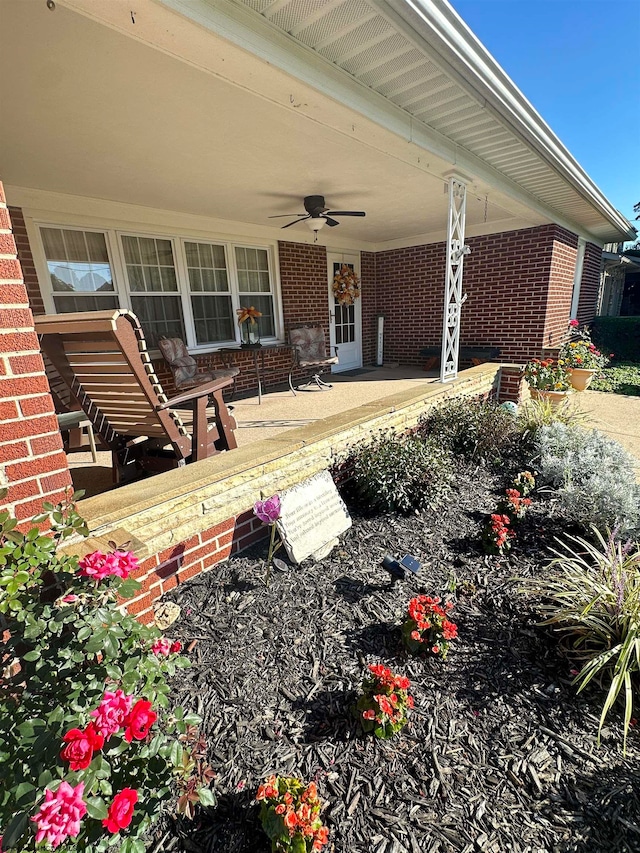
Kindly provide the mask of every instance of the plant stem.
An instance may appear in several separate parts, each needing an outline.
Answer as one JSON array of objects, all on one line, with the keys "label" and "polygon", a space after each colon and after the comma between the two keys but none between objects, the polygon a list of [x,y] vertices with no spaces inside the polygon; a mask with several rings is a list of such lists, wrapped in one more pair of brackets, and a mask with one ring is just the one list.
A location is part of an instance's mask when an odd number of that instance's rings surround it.
[{"label": "plant stem", "polygon": [[274,546],[276,529],[276,525],[274,522],[271,526],[271,533],[270,542],[267,560],[267,570],[265,582],[267,587],[269,586],[270,571],[271,567],[271,562],[273,557],[274,551]]}]

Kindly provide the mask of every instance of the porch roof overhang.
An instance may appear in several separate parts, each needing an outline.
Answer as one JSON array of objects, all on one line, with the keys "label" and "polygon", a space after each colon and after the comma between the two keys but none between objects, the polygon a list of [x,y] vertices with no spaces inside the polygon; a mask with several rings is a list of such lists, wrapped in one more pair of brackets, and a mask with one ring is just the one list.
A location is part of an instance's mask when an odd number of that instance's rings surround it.
[{"label": "porch roof overhang", "polygon": [[109,201],[111,214],[123,221],[146,218],[112,203],[190,214],[194,230],[254,233],[304,242],[313,238],[304,226],[281,232],[267,216],[299,210],[304,194],[324,194],[330,206],[365,208],[367,219],[343,220],[339,229],[324,229],[319,241],[371,250],[445,239],[447,207],[443,183],[452,171],[468,180],[467,234],[472,236],[555,222],[597,243],[634,237],[634,228],[610,204],[445,0],[315,0],[139,0],[134,11],[126,0],[59,0],[53,13],[44,4],[4,0],[2,14],[5,37],[5,116],[0,167],[10,203],[22,204],[34,211],[88,209],[79,199],[91,199],[90,210],[98,216]]}]

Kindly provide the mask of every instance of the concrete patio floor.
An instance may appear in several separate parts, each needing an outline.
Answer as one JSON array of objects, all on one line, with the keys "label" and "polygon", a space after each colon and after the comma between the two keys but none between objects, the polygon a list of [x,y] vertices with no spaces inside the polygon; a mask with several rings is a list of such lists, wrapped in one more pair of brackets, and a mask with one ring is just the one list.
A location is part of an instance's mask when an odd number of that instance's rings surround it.
[{"label": "concrete patio floor", "polygon": [[[426,372],[412,367],[392,368],[364,368],[355,375],[334,374],[330,378],[334,388],[326,391],[315,390],[301,391],[294,397],[288,387],[267,391],[259,404],[257,395],[236,400],[233,404],[237,423],[236,438],[239,447],[270,438],[287,430],[297,428],[417,386],[439,381],[436,372]],[[620,442],[638,461],[638,475],[640,479],[640,398],[590,391],[573,395],[573,405],[588,415],[585,427],[596,428]],[[94,464],[89,453],[84,451],[75,451],[68,455],[75,487],[84,490],[86,498],[111,489],[111,454],[105,451],[98,452],[98,461]]]}]

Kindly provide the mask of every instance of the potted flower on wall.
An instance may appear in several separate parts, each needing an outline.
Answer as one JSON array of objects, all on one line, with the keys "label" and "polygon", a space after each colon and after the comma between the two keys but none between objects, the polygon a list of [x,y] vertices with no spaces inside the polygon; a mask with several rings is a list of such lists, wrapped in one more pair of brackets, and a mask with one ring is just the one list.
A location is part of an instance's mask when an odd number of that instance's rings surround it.
[{"label": "potted flower on wall", "polygon": [[557,361],[550,359],[542,360],[534,359],[527,363],[524,369],[524,374],[529,386],[530,394],[533,399],[547,399],[557,405],[566,399],[572,389],[570,371],[560,357]]},{"label": "potted flower on wall", "polygon": [[578,320],[572,319],[569,325],[573,333],[571,339],[562,345],[558,356],[570,370],[572,387],[576,390],[583,391],[588,387],[594,375],[608,363],[609,359],[600,352],[592,342],[589,328],[585,326],[580,330]]}]

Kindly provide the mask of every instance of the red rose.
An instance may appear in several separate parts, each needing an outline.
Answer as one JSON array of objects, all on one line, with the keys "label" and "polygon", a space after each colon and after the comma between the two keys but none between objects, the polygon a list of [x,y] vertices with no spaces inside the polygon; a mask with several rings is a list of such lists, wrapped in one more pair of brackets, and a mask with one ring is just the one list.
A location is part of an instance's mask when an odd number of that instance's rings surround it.
[{"label": "red rose", "polygon": [[182,645],[180,641],[175,641],[171,644],[170,649],[170,653],[178,653],[182,650]]},{"label": "red rose", "polygon": [[140,699],[134,705],[126,722],[127,727],[125,732],[124,739],[130,743],[132,739],[143,740],[147,735],[150,728],[157,719],[157,714],[151,708],[151,701]]},{"label": "red rose", "polygon": [[105,826],[110,833],[117,833],[121,829],[127,828],[131,822],[134,810],[134,807],[138,800],[138,794],[135,789],[125,788],[115,796],[108,810],[108,817],[101,822]]},{"label": "red rose", "polygon": [[84,731],[77,729],[72,729],[63,736],[63,741],[67,744],[59,754],[63,761],[69,761],[71,771],[86,769],[92,761],[93,752],[101,749],[104,743],[104,737],[96,731],[94,724],[90,723]]}]

